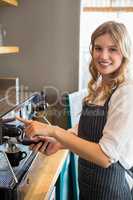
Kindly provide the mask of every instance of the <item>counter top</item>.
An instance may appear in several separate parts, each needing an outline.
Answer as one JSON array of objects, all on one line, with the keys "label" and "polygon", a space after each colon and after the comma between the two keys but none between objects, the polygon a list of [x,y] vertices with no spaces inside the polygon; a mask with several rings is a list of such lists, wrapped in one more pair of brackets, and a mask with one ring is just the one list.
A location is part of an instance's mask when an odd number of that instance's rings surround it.
[{"label": "counter top", "polygon": [[23,180],[23,185],[19,186],[21,187],[21,196],[23,196],[24,200],[48,200],[53,188],[60,173],[64,163],[68,155],[69,151],[67,150],[61,150],[56,153],[50,156],[46,156],[39,152],[34,160],[32,165],[28,171],[28,172],[24,182]]}]

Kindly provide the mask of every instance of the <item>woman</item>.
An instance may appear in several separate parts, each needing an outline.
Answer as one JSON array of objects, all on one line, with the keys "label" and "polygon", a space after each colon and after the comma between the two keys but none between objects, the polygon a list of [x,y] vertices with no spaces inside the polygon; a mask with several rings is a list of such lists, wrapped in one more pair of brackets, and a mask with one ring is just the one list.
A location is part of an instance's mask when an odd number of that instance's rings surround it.
[{"label": "woman", "polygon": [[[83,108],[78,127],[78,137],[72,130],[65,130],[59,127],[51,126],[34,121],[27,121],[20,119],[22,121],[27,125],[26,132],[29,137],[40,136],[45,139],[52,138],[51,142],[46,151],[48,155],[51,154],[62,148],[67,148],[79,155],[78,167],[79,177],[80,200],[132,200],[130,189],[125,176],[125,168],[129,169],[133,164],[132,154],[133,148],[133,139],[132,135],[133,125],[133,110],[132,106],[133,98],[133,82],[127,77],[131,52],[130,51],[131,43],[126,28],[123,24],[111,21],[102,24],[92,33],[90,49],[92,58],[89,67],[92,78],[88,85],[89,95],[84,99]],[[32,148],[44,152],[46,144],[42,148],[40,143],[38,146],[32,146]],[[53,137],[55,142],[52,142]]]}]

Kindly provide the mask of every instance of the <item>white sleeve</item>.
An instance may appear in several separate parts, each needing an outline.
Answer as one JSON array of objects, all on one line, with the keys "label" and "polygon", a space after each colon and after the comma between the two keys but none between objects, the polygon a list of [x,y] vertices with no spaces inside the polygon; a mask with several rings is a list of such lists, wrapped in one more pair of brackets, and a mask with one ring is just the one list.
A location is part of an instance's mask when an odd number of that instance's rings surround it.
[{"label": "white sleeve", "polygon": [[109,104],[109,108],[108,112],[107,121],[103,130],[103,135],[99,142],[99,144],[106,155],[109,156],[112,162],[117,162],[122,156],[123,151],[128,153],[127,143],[130,147],[133,139],[133,85],[131,84],[127,84],[129,85],[124,85],[120,87],[115,91],[110,100]]}]

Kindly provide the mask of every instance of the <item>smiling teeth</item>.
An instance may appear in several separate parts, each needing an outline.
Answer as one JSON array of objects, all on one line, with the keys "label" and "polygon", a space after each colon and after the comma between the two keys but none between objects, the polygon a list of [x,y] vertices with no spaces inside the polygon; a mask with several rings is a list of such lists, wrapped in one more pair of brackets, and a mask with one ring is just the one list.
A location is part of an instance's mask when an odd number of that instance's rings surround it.
[{"label": "smiling teeth", "polygon": [[107,66],[111,64],[109,63],[105,63],[101,62],[98,64],[105,66]]}]

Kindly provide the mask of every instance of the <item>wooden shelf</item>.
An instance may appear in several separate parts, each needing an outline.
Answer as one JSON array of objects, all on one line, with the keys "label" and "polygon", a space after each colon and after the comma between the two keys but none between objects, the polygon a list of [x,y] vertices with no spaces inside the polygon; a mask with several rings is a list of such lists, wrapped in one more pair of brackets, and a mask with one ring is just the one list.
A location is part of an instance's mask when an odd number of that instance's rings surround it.
[{"label": "wooden shelf", "polygon": [[11,5],[18,6],[18,4],[17,0],[0,0],[0,4],[6,4],[4,3]]},{"label": "wooden shelf", "polygon": [[85,12],[133,12],[133,7],[84,7],[83,10]]},{"label": "wooden shelf", "polygon": [[13,53],[18,53],[19,52],[19,48],[15,46],[0,46],[0,54],[4,54]]}]

